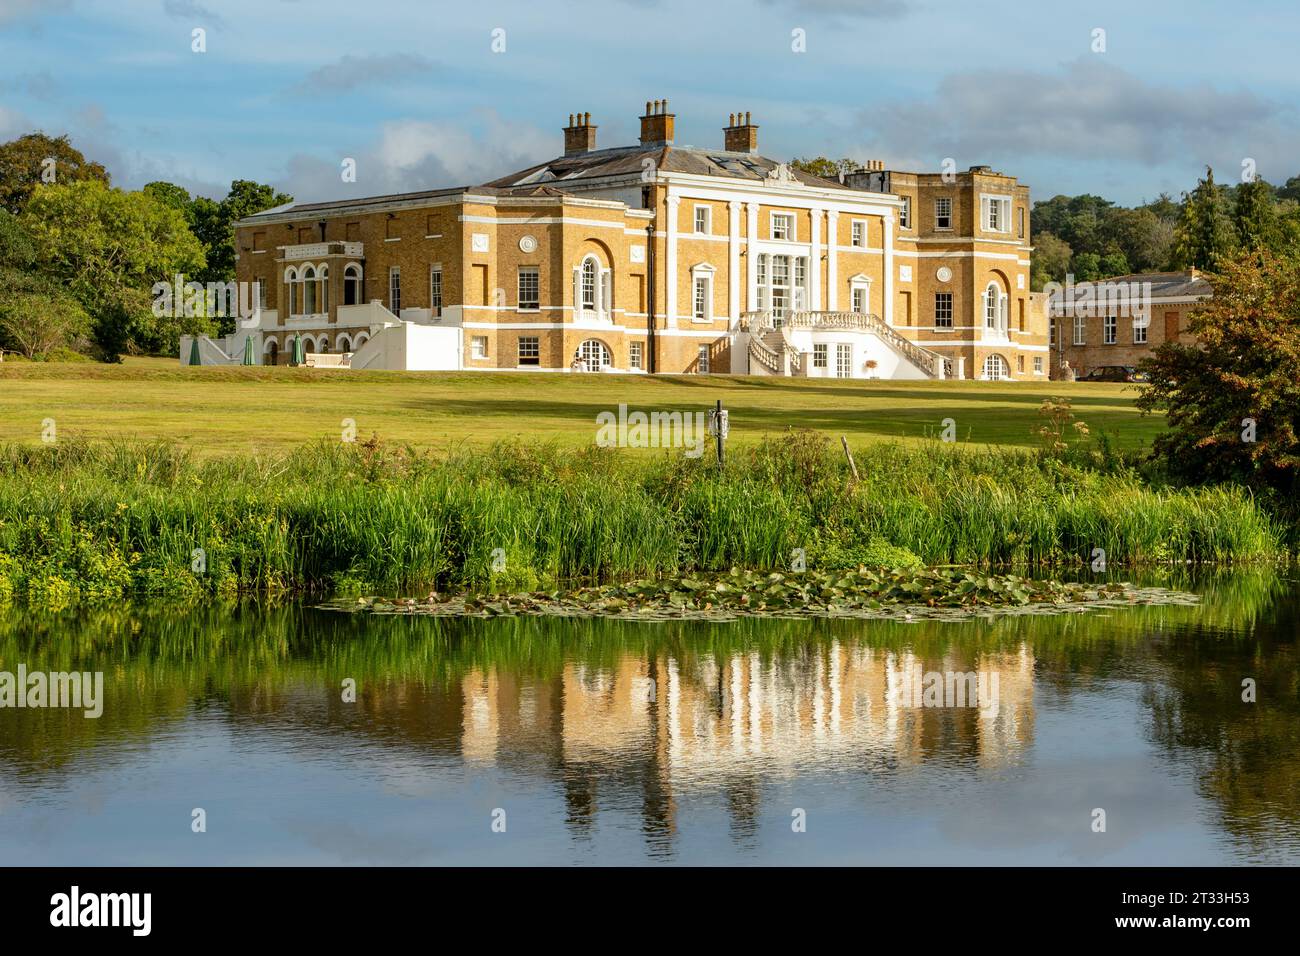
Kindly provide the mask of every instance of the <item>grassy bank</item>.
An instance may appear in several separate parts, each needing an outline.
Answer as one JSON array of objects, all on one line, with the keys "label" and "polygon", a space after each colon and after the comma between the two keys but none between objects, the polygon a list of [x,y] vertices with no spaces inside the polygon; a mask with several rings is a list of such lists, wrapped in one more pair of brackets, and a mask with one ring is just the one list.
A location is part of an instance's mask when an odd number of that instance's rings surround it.
[{"label": "grassy bank", "polygon": [[356,422],[357,433],[444,450],[465,443],[484,448],[499,440],[554,441],[574,448],[594,442],[597,415],[626,403],[631,409],[703,411],[720,399],[730,411],[732,441],[749,444],[794,425],[817,429],[837,440],[842,433],[857,446],[880,441],[920,443],[935,436],[950,417],[960,441],[967,444],[1033,448],[1042,399],[1058,394],[1072,399],[1075,413],[1097,433],[1106,432],[1121,449],[1145,448],[1163,428],[1163,416],[1142,417],[1134,405],[1138,390],[1123,384],[821,380],[725,376],[674,376],[365,372],[259,367],[185,368],[170,360],[133,359],[127,364],[0,363],[0,441],[39,443],[47,420],[53,420],[60,438],[115,439],[127,434],[140,439],[177,441],[205,456],[290,451],[308,440],[338,441],[344,418]]},{"label": "grassy bank", "polygon": [[595,582],[700,570],[789,568],[795,549],[803,549],[808,568],[965,564],[1079,566],[1101,548],[1111,566],[1187,561],[1255,561],[1279,556],[1283,532],[1246,493],[1234,488],[1182,490],[1149,487],[1133,475],[1109,474],[1014,450],[962,451],[935,441],[922,446],[876,444],[857,451],[860,480],[852,483],[839,450],[816,433],[790,433],[735,454],[723,475],[706,459],[517,443],[431,454],[377,443],[318,443],[284,455],[199,458],[175,444],[69,443],[0,446],[0,595],[48,604],[129,594],[202,594],[312,587],[337,590],[520,590],[560,582]]}]

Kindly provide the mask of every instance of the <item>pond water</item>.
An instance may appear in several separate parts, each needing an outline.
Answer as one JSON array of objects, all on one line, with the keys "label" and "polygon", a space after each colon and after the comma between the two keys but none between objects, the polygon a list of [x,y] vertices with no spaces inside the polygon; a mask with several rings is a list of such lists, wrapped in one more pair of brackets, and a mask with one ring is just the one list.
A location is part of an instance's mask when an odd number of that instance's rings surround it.
[{"label": "pond water", "polygon": [[[459,620],[352,615],[303,607],[124,607],[40,615],[0,612],[0,671],[102,671],[102,716],[67,709],[0,708],[0,865],[762,863],[867,864],[1184,864],[1300,862],[1300,673],[1296,655],[1300,584],[1269,571],[1174,582],[1202,594],[1197,607],[1138,607],[1053,617],[1018,617],[953,623],[752,619],[729,623],[532,619]],[[978,676],[982,700],[953,698],[948,673]],[[1246,679],[1255,681],[1255,701],[1242,701]]]}]

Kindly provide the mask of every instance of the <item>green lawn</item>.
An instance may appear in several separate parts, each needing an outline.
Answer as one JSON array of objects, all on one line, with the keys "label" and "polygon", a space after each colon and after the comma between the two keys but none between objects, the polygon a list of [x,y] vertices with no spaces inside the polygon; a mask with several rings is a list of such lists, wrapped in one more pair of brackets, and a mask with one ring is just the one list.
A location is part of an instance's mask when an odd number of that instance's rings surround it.
[{"label": "green lawn", "polygon": [[355,419],[359,435],[440,447],[452,442],[487,443],[501,438],[550,439],[576,445],[594,442],[597,414],[627,403],[631,409],[698,411],[721,399],[730,412],[732,440],[750,441],[791,426],[815,428],[855,444],[879,440],[916,440],[936,436],[945,417],[955,419],[959,442],[1032,447],[1041,399],[1059,394],[1071,398],[1077,415],[1094,433],[1105,429],[1124,449],[1147,445],[1162,426],[1161,418],[1142,417],[1134,407],[1135,387],[1115,384],[818,381],[732,376],[676,376],[359,372],[274,368],[184,368],[173,359],[134,359],[122,365],[5,362],[0,365],[0,441],[39,442],[44,419],[54,419],[60,437],[169,438],[189,444],[202,453],[277,449],[321,437],[338,438],[343,419]]}]

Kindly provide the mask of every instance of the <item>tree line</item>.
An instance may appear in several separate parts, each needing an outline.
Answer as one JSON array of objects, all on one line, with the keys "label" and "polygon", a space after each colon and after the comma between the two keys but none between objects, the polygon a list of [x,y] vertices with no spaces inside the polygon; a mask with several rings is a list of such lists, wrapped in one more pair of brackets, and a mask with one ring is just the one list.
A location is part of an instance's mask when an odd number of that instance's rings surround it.
[{"label": "tree line", "polygon": [[83,354],[112,362],[127,354],[176,354],[181,334],[223,334],[234,320],[195,315],[154,315],[150,290],[155,282],[172,282],[176,274],[200,283],[233,281],[235,269],[234,223],[246,216],[293,200],[269,186],[248,180],[235,180],[223,200],[194,195],[174,184],[157,180],[134,192],[114,187],[105,166],[87,159],[65,135],[54,137],[36,131],[0,145],[0,328],[0,348],[32,358],[72,358]]}]

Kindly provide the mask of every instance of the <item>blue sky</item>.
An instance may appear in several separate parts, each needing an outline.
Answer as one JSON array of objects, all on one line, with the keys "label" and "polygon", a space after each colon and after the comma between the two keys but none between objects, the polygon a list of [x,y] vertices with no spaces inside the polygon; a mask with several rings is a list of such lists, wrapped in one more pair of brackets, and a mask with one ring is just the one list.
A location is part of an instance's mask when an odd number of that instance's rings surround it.
[{"label": "blue sky", "polygon": [[[0,0],[0,140],[34,129],[70,134],[78,148],[107,165],[120,186],[164,179],[219,197],[235,177],[270,182],[304,200],[477,183],[558,154],[568,113],[590,111],[602,146],[634,142],[646,99],[669,98],[680,144],[719,145],[728,112],[748,109],[760,125],[760,152],[778,159],[817,154],[882,159],[891,167],[935,170],[949,156],[962,168],[984,162],[1027,181],[1036,199],[1088,190],[1126,204],[1188,189],[1208,163],[1224,181],[1236,179],[1246,157],[1272,182],[1300,173],[1299,71],[1300,11],[1289,3],[1128,2],[976,4],[946,0],[586,0],[564,3],[417,0]],[[357,160],[357,183],[341,182],[342,159]],[[205,28],[207,52],[192,53],[192,29]],[[804,30],[807,52],[792,51],[794,30]],[[1096,28],[1105,29],[1105,52],[1093,52]],[[496,29],[504,30],[504,52],[491,49]]]}]

